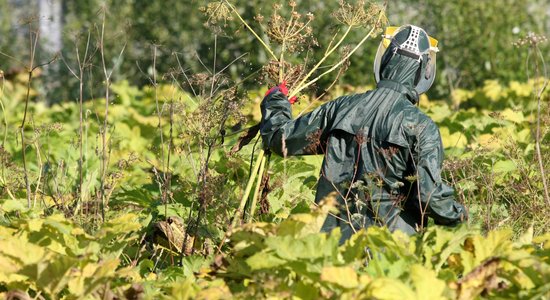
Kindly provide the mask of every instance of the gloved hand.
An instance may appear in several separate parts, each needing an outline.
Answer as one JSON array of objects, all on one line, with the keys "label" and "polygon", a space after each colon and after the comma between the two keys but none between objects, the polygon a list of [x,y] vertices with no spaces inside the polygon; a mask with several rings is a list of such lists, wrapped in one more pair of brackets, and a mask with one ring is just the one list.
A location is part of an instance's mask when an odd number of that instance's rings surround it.
[{"label": "gloved hand", "polygon": [[[282,93],[283,95],[288,96],[288,89],[286,86],[286,81],[283,81],[280,85],[273,87],[268,90],[264,96],[264,97],[268,97],[267,96],[278,91]],[[297,100],[297,98],[298,97],[294,96],[289,99],[288,100],[290,104],[294,104]]]}]

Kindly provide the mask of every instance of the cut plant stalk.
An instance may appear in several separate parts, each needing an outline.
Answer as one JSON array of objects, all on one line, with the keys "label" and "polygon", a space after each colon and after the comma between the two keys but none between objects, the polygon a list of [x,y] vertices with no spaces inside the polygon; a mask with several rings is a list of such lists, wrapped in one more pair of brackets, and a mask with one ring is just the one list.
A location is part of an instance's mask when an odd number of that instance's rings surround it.
[{"label": "cut plant stalk", "polygon": [[239,207],[234,218],[232,222],[232,227],[235,227],[243,212],[250,194],[253,184],[258,174],[262,161],[265,165],[264,157],[266,152],[262,149],[259,153],[255,163],[243,195],[240,202]]},{"label": "cut plant stalk", "polygon": [[[370,38],[383,20],[385,13],[386,3],[384,3],[384,8],[380,11],[374,24],[371,29],[351,51],[345,55],[342,59],[315,78],[310,80],[314,73],[319,70],[325,61],[339,48],[356,24],[347,24],[346,30],[334,45],[330,43],[322,58],[308,72],[299,82],[297,86],[293,87],[289,93],[288,97],[291,98],[310,86],[326,75],[331,73],[339,68]],[[262,168],[252,200],[249,219],[253,217],[254,212],[265,166],[265,151],[262,149],[257,157],[243,196],[241,200],[237,213],[231,225],[235,226],[236,222],[242,213],[246,205],[252,186],[258,175],[258,170]],[[237,17],[240,22],[247,28],[266,50],[280,65],[279,76],[279,81],[282,82],[284,77],[284,56],[286,49],[285,39],[283,39],[279,58],[273,51],[248,24],[242,17],[234,6],[226,0],[224,2]],[[248,129],[244,136],[245,137],[257,136],[260,126],[256,125]],[[291,26],[293,17],[292,16],[287,26]],[[239,141],[240,145],[239,150],[244,144]],[[287,35],[290,29],[287,27],[286,31]]]},{"label": "cut plant stalk", "polygon": [[[316,82],[324,76],[329,74],[338,68],[344,63],[364,44],[372,35],[384,16],[383,10],[379,15],[376,23],[371,29],[363,38],[346,56],[333,66],[329,69],[318,76],[312,80],[306,83],[302,83],[312,75],[311,71],[294,90],[289,93],[289,98],[296,96],[300,92],[306,88],[310,86]],[[321,65],[318,63],[317,69]],[[326,59],[325,56],[322,60]]]},{"label": "cut plant stalk", "polygon": [[264,154],[264,156],[261,161],[256,185],[254,193],[252,199],[250,207],[250,212],[248,216],[246,221],[247,223],[251,221],[253,219],[260,192],[260,190],[263,180],[264,176],[264,172],[266,168],[267,162],[267,158]]}]

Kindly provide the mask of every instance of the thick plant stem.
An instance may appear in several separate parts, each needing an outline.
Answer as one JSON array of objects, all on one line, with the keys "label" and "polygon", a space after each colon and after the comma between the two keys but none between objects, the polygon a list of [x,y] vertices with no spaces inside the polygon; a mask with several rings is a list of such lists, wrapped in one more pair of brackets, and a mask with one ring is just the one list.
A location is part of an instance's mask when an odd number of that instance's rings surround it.
[{"label": "thick plant stem", "polygon": [[[289,98],[295,96],[303,90],[316,82],[321,78],[326,75],[332,72],[338,68],[354,54],[371,36],[374,32],[378,25],[374,25],[372,28],[354,48],[341,60],[336,64],[331,67],[331,68],[324,72],[314,79],[304,84],[298,85],[295,90],[289,93]],[[381,13],[378,19],[376,24],[378,24],[382,18],[383,14]]]},{"label": "thick plant stem", "polygon": [[22,156],[24,175],[24,179],[26,188],[27,198],[27,204],[28,208],[31,208],[31,192],[32,194],[29,178],[27,166],[26,155],[26,142],[24,133],[28,110],[28,105],[30,97],[30,92],[32,80],[33,72],[35,68],[34,63],[35,56],[39,35],[40,34],[36,33],[34,39],[32,35],[33,31],[32,26],[29,22],[29,31],[30,51],[30,55],[28,69],[28,74],[27,87],[25,101],[24,113],[22,121],[20,127],[20,132],[22,152]]},{"label": "thick plant stem", "polygon": [[233,226],[234,228],[243,212],[249,196],[254,182],[258,174],[259,169],[264,157],[265,153],[266,152],[262,149],[259,153],[249,179],[242,198],[240,202],[239,207],[235,215],[232,224],[232,228]]},{"label": "thick plant stem", "polygon": [[304,85],[305,83],[322,64],[341,44],[345,39],[353,27],[349,25],[347,29],[337,43],[333,46],[328,49],[327,50],[324,55],[317,63],[308,73],[299,83],[297,86],[298,88]]},{"label": "thick plant stem", "polygon": [[83,111],[84,103],[83,105],[84,97],[84,73],[87,62],[89,46],[90,42],[91,32],[88,32],[88,35],[85,52],[82,62],[80,58],[80,54],[78,49],[78,45],[76,45],[76,50],[79,67],[79,74],[78,78],[79,82],[79,202],[77,205],[78,210],[82,213],[81,209],[84,201],[83,194],[84,196],[83,187],[83,171],[84,166],[83,135]]},{"label": "thick plant stem", "polygon": [[285,48],[285,44],[284,41],[282,45],[281,52],[279,62],[279,82],[281,82],[282,83],[284,79],[284,58]]},{"label": "thick plant stem", "polygon": [[265,154],[264,156],[261,160],[259,171],[258,173],[258,177],[256,185],[251,204],[250,208],[250,212],[247,218],[247,222],[251,221],[254,216],[256,207],[258,200],[260,192],[260,188],[262,184],[264,175],[264,171],[266,167],[266,162],[267,160]]}]

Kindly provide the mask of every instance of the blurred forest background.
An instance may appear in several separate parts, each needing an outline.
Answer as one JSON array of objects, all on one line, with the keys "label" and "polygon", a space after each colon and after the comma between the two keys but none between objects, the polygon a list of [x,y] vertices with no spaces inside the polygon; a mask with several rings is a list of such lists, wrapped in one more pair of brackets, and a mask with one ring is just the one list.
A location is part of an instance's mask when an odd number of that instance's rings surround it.
[{"label": "blurred forest background", "polygon": [[[24,61],[29,49],[28,30],[30,21],[40,27],[40,42],[36,61],[44,61],[58,53],[70,58],[75,56],[75,42],[83,43],[82,35],[98,26],[100,10],[105,5],[108,9],[106,30],[109,34],[105,41],[106,57],[117,58],[121,48],[127,46],[113,73],[113,82],[127,80],[133,85],[142,86],[148,83],[146,73],[152,74],[152,45],[158,45],[157,71],[161,74],[168,72],[176,63],[174,54],[178,53],[181,64],[195,70],[200,68],[200,61],[212,61],[214,40],[212,31],[204,26],[205,18],[197,13],[205,1],[183,0],[150,1],[142,0],[121,1],[41,0],[0,0],[0,50],[18,60],[4,56],[0,57],[0,67],[8,77],[21,71],[21,64],[16,60]],[[512,43],[530,32],[544,33],[550,31],[550,3],[545,0],[507,0],[497,1],[461,0],[455,1],[437,0],[423,1],[401,0],[388,2],[388,13],[390,25],[415,24],[426,29],[429,34],[439,39],[441,51],[438,56],[438,78],[429,95],[444,99],[454,88],[473,89],[489,79],[497,79],[504,84],[511,80],[525,80],[527,51],[519,51]],[[229,24],[221,33],[217,43],[218,61],[226,64],[246,52],[246,63],[233,64],[228,72],[234,79],[245,76],[261,67],[268,59],[246,31]],[[48,67],[37,82],[41,93],[37,96],[48,103],[76,99],[78,95],[78,80],[69,73],[62,60],[58,60]],[[349,70],[341,80],[339,84],[364,85],[373,85],[372,64],[378,42],[369,42],[354,57]],[[252,0],[237,4],[245,18],[251,20],[258,11],[269,16],[271,7],[260,0]],[[326,1],[299,1],[300,11],[332,11],[338,7],[338,0]],[[318,15],[312,26],[316,32],[331,30],[330,18]],[[320,45],[326,45],[330,40],[331,34],[321,35]],[[550,54],[548,45],[541,45],[543,54]],[[329,84],[329,79],[319,84],[318,90]],[[249,86],[258,84],[248,81]]]}]

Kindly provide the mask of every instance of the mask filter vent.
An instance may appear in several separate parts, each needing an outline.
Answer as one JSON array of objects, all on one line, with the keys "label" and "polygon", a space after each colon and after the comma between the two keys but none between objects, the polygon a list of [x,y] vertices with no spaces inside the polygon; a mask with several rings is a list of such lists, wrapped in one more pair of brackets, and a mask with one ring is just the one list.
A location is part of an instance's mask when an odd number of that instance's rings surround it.
[{"label": "mask filter vent", "polygon": [[423,54],[420,51],[418,43],[419,39],[420,32],[420,28],[419,28],[415,26],[411,26],[411,30],[409,35],[407,39],[404,43],[400,45],[400,49],[408,51],[419,56]]}]

